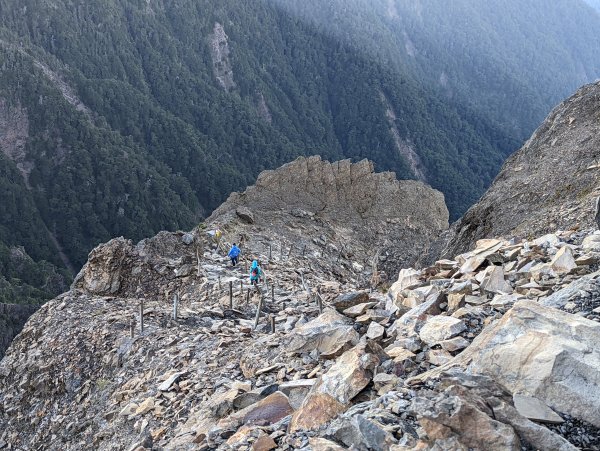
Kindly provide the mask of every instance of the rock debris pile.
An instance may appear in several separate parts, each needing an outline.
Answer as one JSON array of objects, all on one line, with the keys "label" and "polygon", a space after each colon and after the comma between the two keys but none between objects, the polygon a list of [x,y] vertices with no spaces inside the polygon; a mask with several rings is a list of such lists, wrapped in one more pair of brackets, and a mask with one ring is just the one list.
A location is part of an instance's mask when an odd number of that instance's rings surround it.
[{"label": "rock debris pile", "polygon": [[[43,306],[30,320],[0,363],[0,449],[197,450],[396,450],[600,450],[600,231],[563,231],[530,239],[482,239],[469,251],[421,269],[402,267],[389,289],[382,289],[377,258],[372,266],[367,263],[376,253],[335,221],[333,199],[321,204],[322,208],[295,207],[311,214],[261,208],[266,199],[274,199],[266,181],[272,174],[263,177],[257,191],[245,205],[237,196],[192,233],[161,233],[136,245],[120,237],[94,249],[70,291]],[[266,276],[258,288],[249,286],[247,263],[259,259]],[[226,250],[233,241],[242,245],[242,259],[237,267],[229,267]],[[344,203],[348,198],[336,182],[327,183]],[[316,159],[306,165],[338,172]],[[362,224],[352,212],[356,227],[367,227],[374,218]],[[383,243],[375,232],[372,243]]]},{"label": "rock debris pile", "polygon": [[[44,306],[29,322],[0,365],[2,448],[11,449],[41,446],[50,449],[161,449],[336,450],[354,445],[356,449],[488,449],[600,449],[599,395],[600,375],[600,324],[596,305],[600,295],[599,251],[596,245],[600,233],[562,232],[527,241],[482,240],[474,250],[421,270],[403,269],[387,293],[360,289],[358,275],[352,283],[342,283],[334,273],[316,272],[308,256],[269,257],[260,249],[247,249],[263,261],[268,282],[259,291],[249,290],[243,266],[232,268],[202,232],[187,234],[163,234],[134,246],[121,238],[95,249],[71,291]],[[144,331],[140,333],[139,304],[144,299]],[[255,329],[255,314],[262,296],[264,309]],[[177,318],[173,314],[172,297],[179,297]],[[229,281],[233,290],[233,305],[229,305]]]}]

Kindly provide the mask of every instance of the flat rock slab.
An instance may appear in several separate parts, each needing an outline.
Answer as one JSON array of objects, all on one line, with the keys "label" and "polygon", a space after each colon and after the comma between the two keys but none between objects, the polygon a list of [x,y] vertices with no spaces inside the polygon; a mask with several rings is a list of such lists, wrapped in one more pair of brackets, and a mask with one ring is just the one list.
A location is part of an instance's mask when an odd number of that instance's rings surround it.
[{"label": "flat rock slab", "polygon": [[419,333],[421,340],[431,346],[454,337],[466,329],[466,325],[462,320],[448,316],[436,316],[429,318]]},{"label": "flat rock slab", "polygon": [[369,300],[369,296],[368,292],[364,291],[357,292],[346,293],[339,296],[332,302],[332,306],[340,312],[357,305],[365,303]]},{"label": "flat rock slab", "polygon": [[293,413],[293,410],[289,403],[287,396],[280,392],[275,392],[256,404],[246,415],[243,420],[244,424],[256,424],[261,423],[272,424]]},{"label": "flat rock slab", "polygon": [[546,423],[555,424],[559,424],[565,421],[544,403],[544,402],[537,398],[520,394],[515,394],[513,397],[514,406],[521,415],[531,420]]}]

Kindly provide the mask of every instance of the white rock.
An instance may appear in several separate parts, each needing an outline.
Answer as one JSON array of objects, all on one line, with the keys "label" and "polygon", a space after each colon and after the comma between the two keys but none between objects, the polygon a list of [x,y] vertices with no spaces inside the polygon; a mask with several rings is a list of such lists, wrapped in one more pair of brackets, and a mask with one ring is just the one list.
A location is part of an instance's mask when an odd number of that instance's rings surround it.
[{"label": "white rock", "polygon": [[555,234],[547,234],[532,241],[532,244],[535,245],[542,247],[558,247],[561,242],[560,238]]},{"label": "white rock", "polygon": [[419,281],[420,272],[411,268],[407,269],[402,269],[399,274],[398,280],[389,288],[392,293],[393,299],[396,299],[396,295],[400,293],[406,289],[414,288],[421,284],[420,279]]},{"label": "white rock", "polygon": [[431,346],[439,343],[442,341],[450,339],[466,329],[466,326],[462,320],[453,317],[445,316],[434,316],[429,318],[425,324],[421,329],[419,333],[421,340]]},{"label": "white rock", "polygon": [[514,405],[518,412],[525,417],[531,420],[547,423],[556,424],[564,423],[564,420],[543,402],[537,398],[520,394],[514,394],[513,399]]},{"label": "white rock", "polygon": [[590,252],[595,252],[600,253],[600,234],[594,234],[585,238],[582,243],[582,247],[583,251]]},{"label": "white rock", "polygon": [[376,322],[372,322],[369,326],[366,334],[367,338],[374,340],[381,338],[382,338],[385,332],[385,328],[381,325]]},{"label": "white rock", "polygon": [[480,288],[483,291],[500,294],[512,294],[513,290],[511,286],[505,279],[504,271],[501,266],[491,266],[486,268],[485,272]]},{"label": "white rock", "polygon": [[567,246],[563,246],[556,254],[552,260],[550,264],[550,268],[557,274],[561,274],[568,273],[577,267],[571,248]]}]

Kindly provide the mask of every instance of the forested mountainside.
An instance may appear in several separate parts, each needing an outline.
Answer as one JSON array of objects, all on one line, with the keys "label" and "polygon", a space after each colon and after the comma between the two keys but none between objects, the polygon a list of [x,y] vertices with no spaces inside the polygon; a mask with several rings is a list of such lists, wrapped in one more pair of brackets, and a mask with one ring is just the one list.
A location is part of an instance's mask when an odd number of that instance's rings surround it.
[{"label": "forested mountainside", "polygon": [[[490,183],[505,157],[518,146],[523,135],[510,126],[512,115],[545,109],[536,92],[556,92],[556,85],[524,84],[523,58],[507,61],[505,51],[481,62],[488,71],[505,74],[485,88],[466,92],[468,84],[480,80],[475,74],[443,95],[430,80],[444,80],[438,69],[446,63],[448,80],[461,80],[469,60],[451,66],[452,52],[426,77],[423,68],[455,44],[454,53],[462,54],[474,35],[468,33],[453,45],[436,35],[426,42],[413,38],[393,48],[403,23],[395,21],[387,38],[362,32],[372,18],[361,13],[366,3],[349,2],[327,29],[274,1],[235,2],[140,0],[69,1],[63,0],[10,0],[0,3],[0,172],[0,231],[2,278],[0,300],[19,303],[27,292],[38,298],[48,297],[69,281],[65,269],[77,270],[92,247],[117,235],[139,239],[164,229],[191,228],[233,192],[252,183],[261,170],[276,167],[301,155],[318,154],[329,160],[371,158],[379,170],[394,170],[400,178],[418,178],[443,191],[453,220],[469,207]],[[581,67],[586,76],[595,71],[594,36],[600,36],[600,19],[581,14],[580,2],[570,2],[572,9],[535,15],[536,41],[541,55],[552,53],[564,72],[549,71],[551,80],[571,80],[570,66]],[[530,29],[531,14],[539,4],[510,2],[509,17],[518,24],[496,40],[508,39],[514,28]],[[374,12],[386,10],[393,19],[409,3],[375,2]],[[555,56],[556,42],[561,43],[566,21],[573,36]],[[368,50],[377,41],[383,50],[397,48],[394,58]],[[354,17],[344,39],[332,32]],[[494,104],[482,96],[488,90],[506,101]],[[441,21],[440,16],[416,11],[413,17]],[[416,65],[404,52],[428,56]],[[476,63],[486,47],[468,55]],[[485,31],[485,21],[467,25]],[[36,271],[24,271],[18,262],[25,262]],[[472,72],[487,77],[481,68]],[[326,13],[329,3],[317,9]],[[385,15],[373,28],[388,20]],[[512,101],[514,109],[503,109]]]},{"label": "forested mountainside", "polygon": [[[451,4],[440,0],[378,0],[367,2],[360,0],[331,0],[325,6],[318,0],[298,2],[290,0],[273,0],[297,16],[317,25],[319,29],[361,47],[364,52],[377,55],[391,66],[409,70],[445,98],[469,107],[481,117],[491,121],[512,136],[525,140],[545,117],[551,108],[583,84],[593,81],[600,76],[600,37],[598,33],[600,18],[590,12],[588,7],[582,0],[557,0],[550,3],[543,0],[498,0],[487,2],[476,0],[453,0]],[[589,4],[600,9],[600,0],[584,0]]]}]

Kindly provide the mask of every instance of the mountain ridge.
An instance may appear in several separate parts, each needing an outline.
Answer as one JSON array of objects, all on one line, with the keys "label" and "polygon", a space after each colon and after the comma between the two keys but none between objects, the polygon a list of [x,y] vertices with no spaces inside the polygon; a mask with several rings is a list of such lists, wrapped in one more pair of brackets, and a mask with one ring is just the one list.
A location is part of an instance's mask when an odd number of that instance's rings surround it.
[{"label": "mountain ridge", "polygon": [[[460,97],[441,94],[430,79],[397,59],[377,61],[351,38],[349,43],[282,9],[282,2],[221,3],[181,1],[174,8],[162,1],[112,0],[107,2],[10,1],[0,6],[3,67],[0,82],[0,96],[26,115],[28,134],[23,152],[0,160],[5,189],[0,218],[0,240],[7,249],[22,247],[42,267],[48,262],[58,270],[81,267],[92,247],[119,234],[138,240],[164,229],[189,229],[221,203],[229,193],[251,185],[261,170],[277,167],[302,155],[318,154],[329,160],[370,158],[380,170],[393,170],[401,178],[419,178],[444,191],[453,221],[476,200],[492,180],[505,157],[519,144],[519,137]],[[48,299],[57,294],[19,281],[28,277],[8,269],[2,274],[12,289],[0,294],[0,299],[15,303],[14,290],[45,291],[39,299]],[[419,57],[430,44],[417,41],[413,32],[407,35]],[[220,67],[230,79],[225,90],[214,72]],[[2,267],[11,267],[12,261],[5,257]],[[572,48],[588,49],[579,40]],[[361,27],[346,30],[355,37]],[[447,82],[452,83],[452,71],[446,70]],[[348,5],[349,11],[362,11],[354,4]],[[223,51],[213,52],[213,40]],[[550,21],[555,15],[545,14],[542,19]],[[15,170],[27,176],[21,181]],[[402,2],[394,5],[401,12]]]}]

